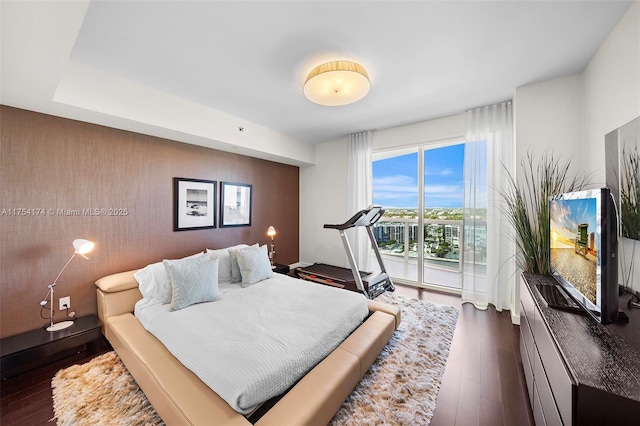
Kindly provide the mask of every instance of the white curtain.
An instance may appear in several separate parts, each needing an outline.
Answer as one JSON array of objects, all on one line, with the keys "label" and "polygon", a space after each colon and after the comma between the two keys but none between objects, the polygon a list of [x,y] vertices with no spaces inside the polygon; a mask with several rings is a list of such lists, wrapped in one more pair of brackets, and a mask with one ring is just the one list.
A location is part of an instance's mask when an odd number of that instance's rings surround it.
[{"label": "white curtain", "polygon": [[[372,204],[373,184],[372,159],[372,131],[367,131],[349,135],[348,156],[348,174],[347,205],[348,217]],[[361,271],[370,271],[370,259],[371,245],[365,229],[361,227],[350,229],[347,233],[357,265]]]},{"label": "white curtain", "polygon": [[513,131],[512,106],[511,101],[500,104],[475,109],[466,112],[467,127],[464,162],[464,179],[465,185],[464,208],[464,258],[462,288],[462,301],[473,303],[477,308],[486,309],[489,304],[493,304],[497,310],[511,310],[516,279],[515,274],[515,245],[511,226],[503,217],[503,202],[499,193],[505,179],[507,170],[512,176],[515,169],[515,149]]}]

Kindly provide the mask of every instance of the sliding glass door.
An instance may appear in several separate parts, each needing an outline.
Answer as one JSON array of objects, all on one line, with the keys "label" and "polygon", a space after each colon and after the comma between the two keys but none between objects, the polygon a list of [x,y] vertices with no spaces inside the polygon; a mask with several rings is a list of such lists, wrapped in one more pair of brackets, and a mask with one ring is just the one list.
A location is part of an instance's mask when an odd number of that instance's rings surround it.
[{"label": "sliding glass door", "polygon": [[377,153],[373,154],[373,201],[385,208],[385,215],[376,225],[374,232],[387,269],[392,278],[405,283],[459,289],[461,284],[461,252],[463,233],[462,211],[463,195],[463,170],[464,143],[458,142]]},{"label": "sliding glass door", "polygon": [[373,231],[386,268],[390,276],[417,283],[419,267],[417,246],[419,241],[418,222],[420,180],[419,175],[419,164],[420,156],[417,148],[374,154],[373,169],[373,203],[384,207],[385,213],[375,226]]},{"label": "sliding glass door", "polygon": [[423,150],[424,164],[424,191],[423,212],[425,233],[424,237],[423,272],[422,283],[457,289],[461,288],[461,252],[463,233],[463,172],[464,144],[457,143]]}]

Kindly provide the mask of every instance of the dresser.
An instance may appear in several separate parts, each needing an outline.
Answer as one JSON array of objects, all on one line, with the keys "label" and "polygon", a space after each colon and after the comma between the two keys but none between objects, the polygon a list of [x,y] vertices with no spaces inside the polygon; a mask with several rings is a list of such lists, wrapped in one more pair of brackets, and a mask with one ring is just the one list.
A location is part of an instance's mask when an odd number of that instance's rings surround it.
[{"label": "dresser", "polygon": [[640,311],[626,309],[626,296],[620,297],[620,307],[630,318],[629,324],[611,324],[604,326],[588,316],[549,308],[535,286],[553,284],[553,278],[549,276],[523,273],[520,279],[521,312],[520,319],[520,350],[529,397],[536,425],[608,425],[619,424],[640,425]]}]

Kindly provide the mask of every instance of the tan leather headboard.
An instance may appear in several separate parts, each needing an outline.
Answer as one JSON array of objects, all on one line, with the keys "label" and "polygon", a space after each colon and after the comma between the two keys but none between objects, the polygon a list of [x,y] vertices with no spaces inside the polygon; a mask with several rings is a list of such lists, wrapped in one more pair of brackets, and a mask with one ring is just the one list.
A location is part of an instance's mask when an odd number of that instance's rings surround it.
[{"label": "tan leather headboard", "polygon": [[120,315],[124,313],[129,313],[134,311],[135,303],[143,297],[139,290],[137,281],[135,280],[134,274],[138,270],[133,270],[106,276],[96,281],[97,291],[98,316],[103,324],[105,319],[112,316]]},{"label": "tan leather headboard", "polygon": [[138,288],[138,283],[133,275],[138,271],[138,269],[119,273],[106,276],[97,280],[95,284],[99,289],[106,293],[118,292],[133,288]]}]

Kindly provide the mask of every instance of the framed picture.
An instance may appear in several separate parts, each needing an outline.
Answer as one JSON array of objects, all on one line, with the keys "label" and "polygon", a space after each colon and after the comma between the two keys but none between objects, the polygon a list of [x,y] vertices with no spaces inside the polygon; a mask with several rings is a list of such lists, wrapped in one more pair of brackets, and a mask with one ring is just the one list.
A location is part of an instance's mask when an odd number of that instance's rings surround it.
[{"label": "framed picture", "polygon": [[174,178],[174,203],[175,207],[174,226],[174,231],[194,230],[212,228],[216,228],[216,218],[217,182],[215,181],[179,178]]},{"label": "framed picture", "polygon": [[252,185],[226,182],[221,182],[221,207],[220,211],[221,215],[221,227],[246,226],[251,226],[252,198]]}]

